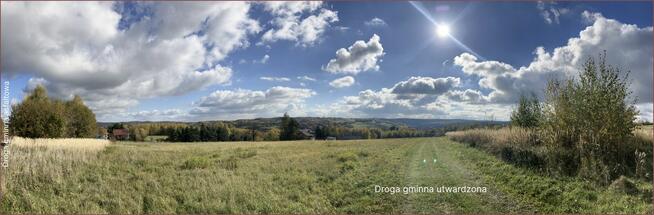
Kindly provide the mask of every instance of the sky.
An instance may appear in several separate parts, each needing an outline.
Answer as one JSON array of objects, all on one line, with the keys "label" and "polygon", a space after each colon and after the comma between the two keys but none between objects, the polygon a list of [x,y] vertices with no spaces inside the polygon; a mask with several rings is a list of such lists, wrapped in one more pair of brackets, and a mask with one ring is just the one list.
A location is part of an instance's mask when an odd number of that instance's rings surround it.
[{"label": "sky", "polygon": [[1,6],[1,57],[2,81],[9,81],[11,102],[15,104],[37,85],[45,85],[51,98],[68,99],[79,94],[96,115],[98,121],[170,121],[228,120],[263,117],[276,117],[288,112],[291,116],[404,118],[506,120],[520,95],[533,93],[542,98],[547,80],[574,77],[586,59],[607,51],[607,62],[629,72],[630,89],[642,120],[652,121],[652,2],[298,2],[2,2]]}]

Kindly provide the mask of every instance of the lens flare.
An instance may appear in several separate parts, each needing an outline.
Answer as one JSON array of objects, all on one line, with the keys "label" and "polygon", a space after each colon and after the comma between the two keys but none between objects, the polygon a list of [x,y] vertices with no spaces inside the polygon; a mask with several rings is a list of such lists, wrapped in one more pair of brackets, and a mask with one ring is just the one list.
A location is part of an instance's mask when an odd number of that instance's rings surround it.
[{"label": "lens flare", "polygon": [[444,38],[448,37],[450,34],[450,27],[448,25],[442,24],[436,26],[436,32],[439,37]]}]

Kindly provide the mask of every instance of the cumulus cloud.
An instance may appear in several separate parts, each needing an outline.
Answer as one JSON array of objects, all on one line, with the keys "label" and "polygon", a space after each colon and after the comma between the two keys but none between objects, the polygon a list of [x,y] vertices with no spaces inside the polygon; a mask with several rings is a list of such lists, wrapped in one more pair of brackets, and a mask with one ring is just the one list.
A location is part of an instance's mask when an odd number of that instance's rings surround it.
[{"label": "cumulus cloud", "polygon": [[478,90],[468,89],[464,89],[466,90],[453,90],[449,91],[445,94],[450,100],[462,102],[467,102],[473,104],[478,104],[488,102],[488,98],[487,97],[483,95],[483,93]]},{"label": "cumulus cloud", "polygon": [[548,2],[538,1],[537,5],[537,9],[538,9],[541,15],[547,24],[551,24],[554,23],[559,25],[560,21],[559,17],[563,15],[567,14],[571,11],[570,10],[566,8],[558,8],[556,2]]},{"label": "cumulus cloud", "polygon": [[[269,12],[275,17],[272,21],[273,28],[266,31],[262,37],[262,42],[267,43],[273,42],[281,40],[295,41],[296,45],[305,46],[311,46],[320,41],[323,34],[330,24],[338,21],[338,12],[323,8],[323,3],[315,1],[271,1],[264,3],[264,10]],[[307,16],[302,16],[305,14],[310,14]]]},{"label": "cumulus cloud", "polygon": [[[259,23],[249,17],[250,4],[243,2],[209,2],[189,4],[168,2],[139,3],[134,6],[148,12],[140,19],[133,19],[120,3],[102,2],[2,2],[2,67],[3,75],[13,76],[19,74],[25,74],[33,77],[30,82],[44,84],[53,97],[70,98],[74,93],[82,96],[97,114],[122,111],[137,104],[139,100],[158,96],[179,95],[213,85],[228,83],[232,74],[231,68],[218,64],[233,50],[248,47],[247,36],[260,31]],[[197,34],[201,29],[204,34]]]},{"label": "cumulus cloud", "polygon": [[344,48],[337,50],[335,59],[331,59],[326,66],[323,66],[323,70],[331,73],[340,74],[353,74],[355,75],[361,72],[368,71],[378,71],[379,69],[378,61],[382,61],[379,59],[384,55],[383,48],[378,35],[374,34],[369,40],[368,42],[361,40],[356,41],[355,43],[346,49]]},{"label": "cumulus cloud", "polygon": [[196,117],[207,119],[232,119],[243,118],[264,117],[279,116],[281,113],[288,112],[294,115],[304,115],[303,109],[305,100],[317,94],[309,89],[276,86],[264,91],[257,91],[241,89],[233,90],[219,90],[201,98],[200,100],[194,103],[194,108],[189,112]]},{"label": "cumulus cloud", "polygon": [[[462,118],[487,120],[491,119],[508,119],[507,109],[511,105],[486,103],[485,98],[479,91],[467,89],[459,91],[460,79],[453,77],[434,78],[428,77],[412,77],[407,80],[398,82],[390,88],[383,88],[376,90],[369,89],[360,92],[354,96],[346,96],[332,104],[315,107],[315,113],[325,116],[358,117],[371,117],[394,118],[402,117],[411,118]],[[479,107],[480,102],[485,104]]]},{"label": "cumulus cloud", "polygon": [[329,85],[335,88],[342,88],[351,86],[355,83],[355,79],[351,76],[344,76],[346,77],[339,78],[334,80],[329,83]]},{"label": "cumulus cloud", "polygon": [[386,22],[383,20],[377,17],[374,17],[373,19],[364,22],[364,25],[371,27],[380,27],[387,26]]},{"label": "cumulus cloud", "polygon": [[327,106],[320,106],[316,108],[316,113],[326,116],[373,117],[390,118],[460,118],[484,120],[508,119],[509,112],[505,110],[510,106],[499,104],[471,105],[465,102],[450,100],[446,95],[438,96],[425,94],[408,96],[393,93],[393,88],[383,88],[377,91],[369,89],[358,93],[358,95],[344,97],[340,100]]},{"label": "cumulus cloud", "polygon": [[492,90],[487,98],[492,102],[505,103],[511,103],[516,101],[520,94],[533,92],[542,96],[543,90],[546,84],[546,80],[558,78],[572,77],[577,75],[586,59],[590,57],[596,57],[605,50],[607,51],[607,63],[618,67],[623,71],[631,71],[630,75],[631,83],[630,88],[634,93],[640,103],[648,103],[652,101],[652,93],[651,89],[652,83],[652,27],[639,27],[635,25],[625,24],[613,19],[608,19],[598,13],[584,12],[584,16],[592,19],[593,23],[579,33],[578,37],[570,38],[565,46],[558,47],[549,53],[542,47],[536,48],[534,59],[529,65],[517,68],[505,63],[496,61],[480,61],[473,55],[464,53],[454,58],[454,65],[461,67],[464,74],[476,76],[480,78],[478,83],[481,88]]},{"label": "cumulus cloud", "polygon": [[410,77],[407,81],[403,81],[396,84],[393,88],[393,93],[398,94],[428,94],[439,95],[449,91],[453,88],[460,86],[460,79],[455,77],[436,78],[426,77]]},{"label": "cumulus cloud", "polygon": [[290,79],[285,77],[270,77],[264,76],[259,78],[262,80],[270,81],[274,81],[283,82],[290,81]]}]

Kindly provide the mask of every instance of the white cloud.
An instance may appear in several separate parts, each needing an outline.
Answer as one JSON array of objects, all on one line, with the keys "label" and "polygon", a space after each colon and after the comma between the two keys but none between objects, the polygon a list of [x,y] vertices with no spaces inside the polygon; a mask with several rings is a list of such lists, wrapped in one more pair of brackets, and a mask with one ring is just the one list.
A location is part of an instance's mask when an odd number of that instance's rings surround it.
[{"label": "white cloud", "polygon": [[271,81],[283,82],[290,81],[290,79],[285,77],[270,77],[264,76],[259,78],[262,80]]},{"label": "white cloud", "polygon": [[547,3],[542,1],[538,1],[537,5],[537,9],[538,9],[541,15],[547,24],[553,24],[551,23],[559,24],[560,22],[560,16],[567,14],[571,11],[570,10],[566,8],[560,8],[556,6],[556,2],[549,2]]},{"label": "white cloud", "polygon": [[346,96],[336,102],[329,105],[317,106],[314,110],[315,114],[326,116],[353,117],[371,117],[394,118],[402,117],[411,118],[441,118],[494,119],[508,119],[508,109],[511,105],[485,103],[482,107],[478,104],[486,101],[480,92],[472,90],[456,90],[460,82],[458,78],[450,77],[439,78],[421,77],[412,77],[407,80],[396,83],[390,88],[383,88],[377,91],[369,89],[360,92],[354,96]]},{"label": "white cloud", "polygon": [[255,63],[266,64],[268,61],[270,57],[270,56],[266,54],[267,55],[265,55],[259,60],[254,60],[253,63]]},{"label": "white cloud", "polygon": [[355,83],[355,79],[351,76],[344,76],[346,77],[339,78],[334,80],[329,83],[329,85],[335,88],[342,88],[351,86]]},{"label": "white cloud", "polygon": [[374,17],[374,18],[368,21],[364,22],[364,25],[371,27],[380,27],[387,26],[386,22],[383,20],[377,17]]},{"label": "white cloud", "polygon": [[488,102],[488,98],[487,97],[483,95],[483,93],[478,90],[468,89],[464,89],[466,90],[453,90],[449,91],[445,94],[450,100],[462,102],[466,102],[474,104],[478,104]]},{"label": "white cloud", "polygon": [[469,103],[451,100],[446,96],[422,95],[407,96],[393,93],[393,89],[383,88],[379,91],[369,90],[361,91],[357,96],[347,96],[333,104],[326,106],[319,106],[315,109],[315,113],[325,116],[354,117],[407,118],[460,118],[484,120],[495,119],[508,119],[509,110],[508,112],[509,105],[496,104],[470,105]]},{"label": "white cloud", "polygon": [[307,81],[316,81],[316,79],[308,76],[298,76],[297,79]]},{"label": "white cloud", "polygon": [[637,116],[637,120],[639,121],[643,121],[652,122],[654,118],[653,109],[653,103],[645,103],[637,105],[637,107],[640,113],[639,112],[639,116]]},{"label": "white cloud", "polygon": [[[323,34],[330,24],[339,21],[337,12],[322,8],[322,2],[310,1],[288,1],[284,2],[278,1],[264,2],[264,10],[269,12],[275,17],[272,22],[273,28],[266,31],[262,37],[262,41],[265,43],[275,42],[280,40],[296,41],[296,45],[305,46],[311,46],[320,41]],[[303,17],[304,14],[310,14],[309,16]]]},{"label": "white cloud", "polygon": [[214,92],[194,103],[194,107],[190,112],[190,114],[202,119],[231,119],[261,117],[267,117],[278,116],[286,112],[295,116],[304,115],[303,109],[306,99],[316,95],[314,91],[307,89],[276,86],[264,91],[256,91],[240,89],[234,90],[219,90]]},{"label": "white cloud", "polygon": [[[160,96],[179,95],[213,85],[228,83],[233,70],[217,63],[234,50],[248,46],[247,36],[260,31],[259,23],[248,16],[250,4],[243,2],[216,3],[208,2],[190,4],[166,2],[148,3],[139,3],[134,7],[145,8],[152,13],[139,20],[134,20],[124,29],[119,29],[119,22],[124,17],[113,8],[120,8],[122,3],[97,2],[2,2],[2,71],[10,77],[19,74],[34,76],[31,82],[43,82],[53,97],[69,98],[74,94],[80,95],[102,119],[102,114],[119,112],[138,104],[138,100]],[[202,36],[195,35],[201,28],[204,32]]]},{"label": "white cloud", "polygon": [[361,72],[368,71],[378,71],[379,67],[378,62],[384,54],[382,45],[380,42],[380,38],[378,35],[374,34],[368,42],[361,40],[356,41],[355,43],[346,49],[344,48],[337,50],[335,59],[331,59],[326,66],[323,66],[323,70],[331,73],[340,74],[353,74],[355,75]]},{"label": "white cloud", "polygon": [[334,29],[343,33],[348,32],[346,31],[350,30],[350,27],[342,26],[334,26]]},{"label": "white cloud", "polygon": [[449,91],[453,88],[460,86],[460,79],[455,77],[434,78],[428,77],[410,77],[407,81],[403,81],[396,84],[393,88],[393,93],[398,94],[426,94],[439,95]]},{"label": "white cloud", "polygon": [[134,112],[130,112],[122,114],[125,119],[131,121],[186,121],[190,118],[188,112],[180,109],[171,109],[161,110],[155,109],[153,110],[147,110]]},{"label": "white cloud", "polygon": [[516,68],[508,64],[496,61],[480,61],[472,55],[465,53],[458,56],[454,59],[454,64],[462,68],[465,74],[477,76],[481,79],[478,84],[482,88],[492,90],[488,97],[491,102],[508,103],[515,102],[521,93],[528,93],[533,92],[542,95],[547,80],[555,78],[573,77],[577,75],[586,59],[590,57],[596,57],[605,50],[607,51],[607,63],[618,67],[623,71],[630,71],[631,84],[630,88],[638,98],[638,102],[647,103],[652,102],[652,48],[652,27],[639,27],[635,25],[624,24],[616,20],[606,18],[599,14],[584,12],[584,16],[592,18],[593,24],[579,33],[579,37],[569,39],[566,45],[555,49],[551,52],[547,52],[540,46],[535,51],[535,59],[527,66]]}]

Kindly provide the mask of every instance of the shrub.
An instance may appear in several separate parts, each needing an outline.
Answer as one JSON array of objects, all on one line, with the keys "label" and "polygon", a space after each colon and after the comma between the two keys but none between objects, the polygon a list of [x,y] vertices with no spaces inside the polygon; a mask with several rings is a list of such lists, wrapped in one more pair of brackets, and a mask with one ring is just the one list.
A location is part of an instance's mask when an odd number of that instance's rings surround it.
[{"label": "shrub", "polygon": [[526,95],[521,95],[518,106],[512,113],[510,118],[512,125],[527,128],[537,128],[542,120],[542,111],[540,103],[537,97],[532,92],[531,97],[524,96]]},{"label": "shrub", "polygon": [[562,81],[554,80],[550,81],[546,90],[546,104],[544,110],[544,120],[542,128],[545,143],[550,151],[548,158],[549,170],[556,173],[568,175],[576,175],[605,184],[625,173],[632,171],[628,164],[633,161],[634,149],[630,144],[635,126],[635,118],[637,112],[633,103],[628,101],[632,92],[628,91],[627,75],[621,76],[620,70],[605,63],[605,54],[600,56],[600,62],[596,63],[592,57],[588,59],[579,75],[578,80],[570,79]]}]

